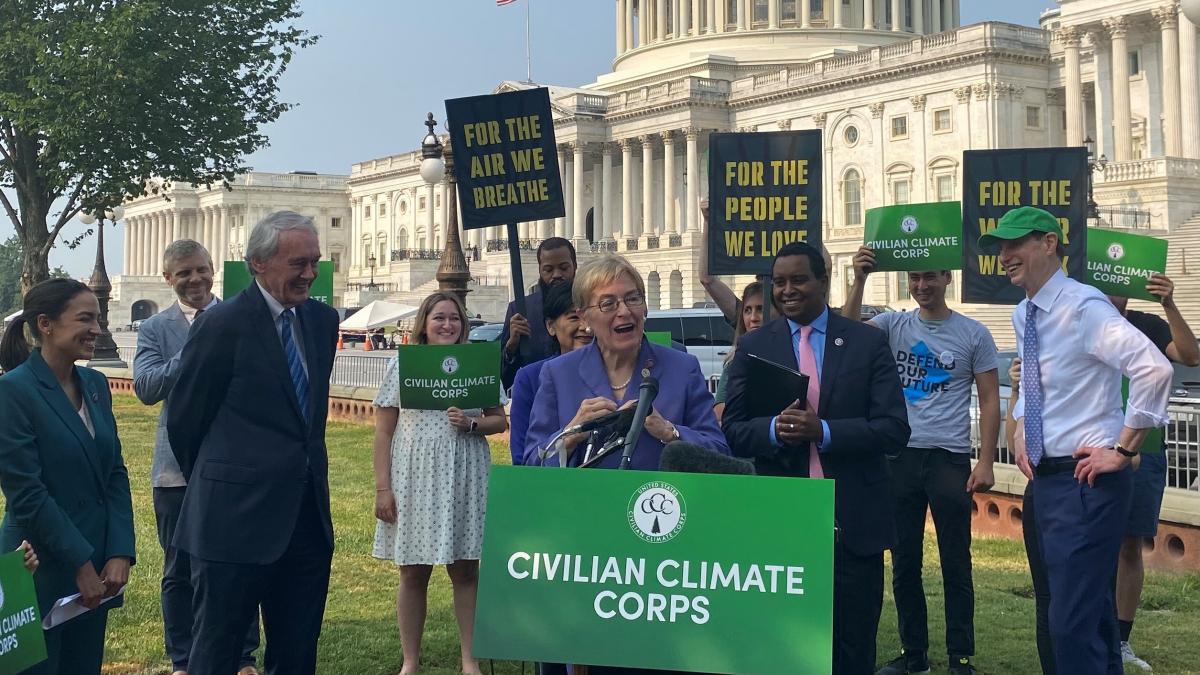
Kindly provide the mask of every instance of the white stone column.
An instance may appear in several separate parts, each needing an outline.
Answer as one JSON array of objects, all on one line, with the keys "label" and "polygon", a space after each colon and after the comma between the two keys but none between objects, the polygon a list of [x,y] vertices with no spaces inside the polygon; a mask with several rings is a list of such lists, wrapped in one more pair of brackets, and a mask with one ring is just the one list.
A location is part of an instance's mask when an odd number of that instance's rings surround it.
[{"label": "white stone column", "polygon": [[217,245],[218,251],[216,257],[219,270],[228,259],[228,249],[230,237],[229,207],[222,206],[218,208],[218,214]]},{"label": "white stone column", "polygon": [[1067,145],[1073,147],[1083,145],[1084,112],[1079,52],[1081,35],[1077,28],[1070,26],[1059,30],[1060,40],[1064,46],[1066,114]]},{"label": "white stone column", "polygon": [[[773,29],[779,28],[780,0],[767,0],[768,8],[768,28]],[[808,7],[808,2],[801,2],[806,7]]]},{"label": "white stone column", "polygon": [[1172,157],[1179,157],[1183,155],[1183,142],[1181,130],[1180,85],[1180,56],[1178,27],[1179,15],[1179,4],[1173,1],[1151,11],[1160,28],[1162,51],[1162,62],[1161,66],[1163,90],[1162,102],[1164,110],[1165,154]]},{"label": "white stone column", "polygon": [[[750,0],[737,0],[736,7],[737,14],[736,19],[736,31],[743,31],[748,30],[751,24],[751,20],[747,16],[747,7]],[[718,0],[718,2],[723,2],[723,0]]]},{"label": "white stone column", "polygon": [[901,0],[891,0],[891,31],[895,32],[899,32],[903,30],[903,26]]},{"label": "white stone column", "polygon": [[621,236],[626,238],[634,236],[633,226],[634,222],[633,205],[633,142],[629,139],[620,139],[618,143],[622,152],[622,211]]},{"label": "white stone column", "polygon": [[941,0],[932,0],[931,9],[930,30],[934,33],[942,32],[944,28],[943,24]]},{"label": "white stone column", "polygon": [[681,38],[687,36],[689,30],[690,18],[691,0],[673,0],[673,11],[672,22],[674,27],[673,34],[675,39]]},{"label": "white stone column", "polygon": [[671,129],[662,133],[664,154],[663,171],[664,187],[663,191],[664,199],[663,211],[664,215],[663,224],[663,230],[668,234],[675,234],[678,230],[676,216],[675,152],[674,148],[675,134]]},{"label": "white stone column", "polygon": [[923,11],[924,0],[912,0],[913,20],[913,32],[918,35],[925,34],[925,29]]},{"label": "white stone column", "polygon": [[686,216],[685,232],[700,231],[699,210],[700,178],[700,169],[698,145],[700,129],[695,127],[690,127],[685,130],[686,136],[686,167],[688,178],[686,192],[687,203],[685,212]]},{"label": "white stone column", "polygon": [[655,12],[655,21],[654,40],[660,42],[666,39],[667,32],[667,23],[666,25],[667,11],[666,0],[657,0]]},{"label": "white stone column", "polygon": [[139,225],[137,217],[130,217],[126,219],[126,236],[130,243],[131,250],[130,256],[126,261],[124,274],[134,276],[140,274],[140,265],[141,247],[140,234],[138,230]]},{"label": "white stone column", "polygon": [[703,18],[704,0],[691,0],[690,19],[690,35],[697,36],[701,34],[703,30]]},{"label": "white stone column", "polygon": [[833,28],[839,29],[844,27],[843,4],[841,0],[833,0]]},{"label": "white stone column", "polygon": [[173,242],[180,239],[182,234],[181,212],[177,206],[170,211],[170,222],[169,239],[164,243],[163,250],[168,245]]},{"label": "white stone column", "polygon": [[[591,241],[601,241],[604,237],[604,227],[608,206],[605,200],[605,194],[606,184],[602,169],[603,154],[599,163],[593,154],[591,178],[592,188],[592,205],[593,227]],[[586,217],[583,228],[583,235],[586,240]],[[601,151],[608,144],[600,143]]]},{"label": "white stone column", "polygon": [[638,4],[638,46],[641,47],[650,43],[649,36],[650,31],[649,8],[649,3],[654,0],[637,0]]},{"label": "white stone column", "polygon": [[616,5],[616,53],[618,57],[626,51],[626,41],[627,37],[625,32],[626,20],[625,20],[627,8],[626,4],[628,0],[617,0]]},{"label": "white stone column", "polygon": [[1113,84],[1114,161],[1126,161],[1132,158],[1131,119],[1129,80],[1129,60],[1127,42],[1128,20],[1122,16],[1104,20],[1104,26],[1108,30],[1111,40]]},{"label": "white stone column", "polygon": [[647,134],[640,137],[642,148],[642,221],[640,234],[651,235],[656,233],[653,207],[654,201],[653,163],[655,134]]},{"label": "white stone column", "polygon": [[1197,72],[1197,27],[1185,16],[1179,15],[1179,36],[1180,58],[1179,78],[1181,86],[1181,125],[1183,141],[1183,156],[1194,159],[1200,159],[1200,76]]},{"label": "white stone column", "polygon": [[725,0],[708,0],[706,21],[707,25],[706,33],[724,33],[727,21],[727,16]]},{"label": "white stone column", "polygon": [[571,149],[569,143],[565,143],[559,146],[559,153],[562,160],[561,169],[563,184],[564,208],[565,216],[556,222],[556,236],[567,238],[572,237],[574,218],[574,178],[572,168],[572,155],[567,151]]},{"label": "white stone column", "polygon": [[586,215],[585,202],[583,197],[585,192],[584,177],[585,162],[584,155],[585,144],[578,140],[572,143],[573,155],[573,187],[572,214],[573,226],[571,236],[576,241],[586,239]]},{"label": "white stone column", "polygon": [[798,6],[799,4],[801,28],[809,28],[811,25],[811,4],[809,0],[797,0]]},{"label": "white stone column", "polygon": [[152,228],[151,247],[149,260],[150,264],[150,274],[156,275],[161,272],[161,264],[155,261],[160,261],[163,247],[163,242],[164,238],[163,231],[167,226],[163,212],[159,212],[153,215],[154,221]]},{"label": "white stone column", "polygon": [[613,166],[613,152],[612,143],[602,143],[602,158],[600,204],[601,208],[597,209],[595,220],[600,223],[598,227],[600,234],[593,233],[596,240],[613,238],[614,230],[613,223],[616,219],[612,216],[614,187],[612,178]]},{"label": "white stone column", "polygon": [[126,219],[123,232],[122,241],[122,276],[130,276],[133,274],[132,253],[133,249],[132,244],[132,219]]},{"label": "white stone column", "polygon": [[716,0],[704,0],[705,10],[702,23],[703,33],[710,34],[718,32],[718,16],[723,17],[725,13],[722,11],[718,12],[718,4]]},{"label": "white stone column", "polygon": [[875,30],[877,26],[875,18],[875,0],[862,0],[863,6],[863,15],[864,19],[863,26],[865,30]]}]

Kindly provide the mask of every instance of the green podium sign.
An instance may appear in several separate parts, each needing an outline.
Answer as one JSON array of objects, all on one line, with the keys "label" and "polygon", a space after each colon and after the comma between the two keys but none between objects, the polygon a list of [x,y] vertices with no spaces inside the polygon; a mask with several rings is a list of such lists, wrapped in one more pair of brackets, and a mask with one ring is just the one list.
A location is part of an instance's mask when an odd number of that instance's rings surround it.
[{"label": "green podium sign", "polygon": [[18,673],[44,660],[47,656],[42,627],[32,576],[23,566],[24,552],[19,550],[0,556],[0,675],[9,675]]},{"label": "green podium sign", "polygon": [[[225,261],[223,269],[222,299],[228,299],[249,287],[252,278],[244,261]],[[318,272],[310,288],[310,297],[329,305],[333,304],[333,261],[319,261],[318,266]]]},{"label": "green podium sign", "polygon": [[453,406],[463,409],[486,408],[499,405],[501,387],[499,341],[446,345],[403,345],[398,348],[399,396],[401,407],[408,409],[443,410]]},{"label": "green podium sign", "polygon": [[473,649],[476,657],[726,673],[820,673],[832,670],[833,534],[833,481],[768,477],[494,466],[491,472]]}]

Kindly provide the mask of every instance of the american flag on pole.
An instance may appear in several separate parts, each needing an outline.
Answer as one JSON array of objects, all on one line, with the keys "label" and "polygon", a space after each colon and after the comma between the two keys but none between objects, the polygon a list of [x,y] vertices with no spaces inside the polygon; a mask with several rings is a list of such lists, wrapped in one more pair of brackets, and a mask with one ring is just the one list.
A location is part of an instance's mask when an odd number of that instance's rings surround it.
[{"label": "american flag on pole", "polygon": [[514,3],[517,0],[496,0],[497,7],[498,6],[502,6]]}]

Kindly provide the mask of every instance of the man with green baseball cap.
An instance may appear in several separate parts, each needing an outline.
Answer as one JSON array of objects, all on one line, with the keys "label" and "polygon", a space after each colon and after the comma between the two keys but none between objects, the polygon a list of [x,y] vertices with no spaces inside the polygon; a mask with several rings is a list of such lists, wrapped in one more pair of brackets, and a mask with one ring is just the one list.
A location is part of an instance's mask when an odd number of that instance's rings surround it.
[{"label": "man with green baseball cap", "polygon": [[1014,240],[1034,232],[1057,235],[1059,242],[1063,240],[1063,233],[1056,217],[1043,209],[1027,206],[1007,211],[997,224],[997,228],[981,236],[979,242],[981,247],[998,246],[1002,240]]},{"label": "man with green baseball cap", "polygon": [[[1013,320],[1022,372],[1018,399],[1010,412],[1016,428],[1009,442],[1019,468],[1028,479],[1023,524],[1034,585],[1048,591],[1047,639],[1039,642],[1050,649],[1058,666],[1082,673],[1122,672],[1113,590],[1113,577],[1130,507],[1133,481],[1131,461],[1149,431],[1169,422],[1166,412],[1172,374],[1171,366],[1149,339],[1125,320],[1099,290],[1067,277],[1062,268],[1062,229],[1054,216],[1040,208],[1022,207],[1006,213],[993,231],[980,238],[980,245],[999,244],[1001,262],[1012,284],[1022,288],[1027,296],[1015,308]],[[1129,402],[1122,414],[1121,374],[1129,379]]]}]

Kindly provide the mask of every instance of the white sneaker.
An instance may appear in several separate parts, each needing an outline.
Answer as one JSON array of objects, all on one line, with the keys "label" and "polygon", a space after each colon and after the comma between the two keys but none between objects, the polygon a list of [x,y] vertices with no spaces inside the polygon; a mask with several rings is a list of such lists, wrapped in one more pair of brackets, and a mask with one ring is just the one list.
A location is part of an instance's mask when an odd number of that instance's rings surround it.
[{"label": "white sneaker", "polygon": [[1120,644],[1120,648],[1122,660],[1125,665],[1131,665],[1145,671],[1153,671],[1150,664],[1136,655],[1128,642],[1122,641]]}]

